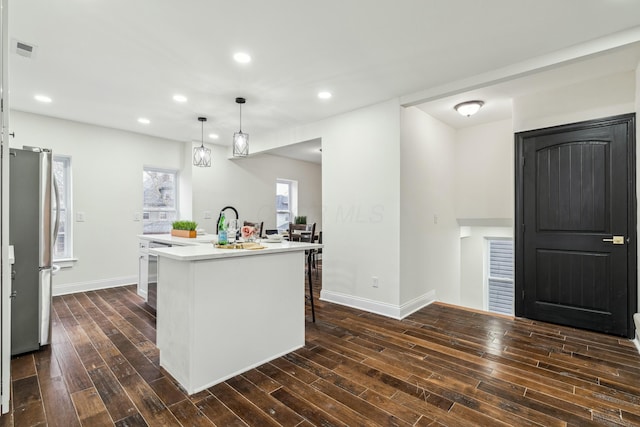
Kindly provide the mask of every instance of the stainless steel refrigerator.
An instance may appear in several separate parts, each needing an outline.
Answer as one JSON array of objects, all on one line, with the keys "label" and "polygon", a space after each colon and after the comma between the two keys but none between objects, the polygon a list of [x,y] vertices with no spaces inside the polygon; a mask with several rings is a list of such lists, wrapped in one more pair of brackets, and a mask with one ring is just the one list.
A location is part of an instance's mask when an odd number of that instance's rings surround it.
[{"label": "stainless steel refrigerator", "polygon": [[51,209],[58,204],[54,201],[57,193],[54,189],[52,152],[47,149],[24,147],[21,149],[10,149],[9,241],[14,246],[15,260],[12,273],[11,339],[12,355],[38,350],[42,346],[50,343],[51,331],[52,264],[53,247],[57,231],[58,215]]}]

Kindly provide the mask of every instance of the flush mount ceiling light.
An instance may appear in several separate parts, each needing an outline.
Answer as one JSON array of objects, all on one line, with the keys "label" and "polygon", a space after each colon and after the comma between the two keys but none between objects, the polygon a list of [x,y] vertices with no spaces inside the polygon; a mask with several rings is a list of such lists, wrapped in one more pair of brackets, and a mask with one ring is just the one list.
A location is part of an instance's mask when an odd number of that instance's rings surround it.
[{"label": "flush mount ceiling light", "polygon": [[457,104],[454,108],[458,113],[464,116],[468,117],[477,113],[484,104],[484,102],[479,100],[472,100],[474,101],[469,101]]},{"label": "flush mount ceiling light", "polygon": [[211,133],[207,136],[211,139],[214,139],[215,140],[219,139],[219,135],[214,133]]},{"label": "flush mount ceiling light", "polygon": [[233,157],[246,157],[249,152],[249,144],[248,146],[249,135],[242,132],[241,127],[241,110],[242,104],[246,103],[246,99],[241,97],[236,97],[235,102],[239,104],[240,110],[240,122],[239,131],[234,133],[233,138]]},{"label": "flush mount ceiling light", "polygon": [[332,97],[332,95],[330,92],[326,91],[322,91],[318,93],[318,98],[323,99],[328,99]]},{"label": "flush mount ceiling light", "polygon": [[201,123],[201,132],[202,130],[201,139],[201,147],[194,147],[193,152],[193,165],[200,167],[211,167],[211,149],[204,147],[204,123],[208,119],[205,117],[198,117],[198,119]]},{"label": "flush mount ceiling light", "polygon": [[179,94],[177,94],[173,96],[173,100],[179,103],[184,103],[187,101],[187,97],[183,95]]},{"label": "flush mount ceiling light", "polygon": [[142,124],[146,124],[144,125],[150,124],[150,120],[146,118],[142,117],[140,118],[138,118],[138,122]]}]

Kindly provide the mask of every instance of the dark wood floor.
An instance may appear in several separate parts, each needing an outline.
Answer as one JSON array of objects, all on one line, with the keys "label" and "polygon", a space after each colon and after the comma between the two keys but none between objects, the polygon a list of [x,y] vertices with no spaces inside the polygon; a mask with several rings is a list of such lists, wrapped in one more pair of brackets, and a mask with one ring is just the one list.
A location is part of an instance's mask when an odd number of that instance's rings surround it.
[{"label": "dark wood floor", "polygon": [[155,315],[135,293],[134,286],[54,297],[53,343],[44,350],[12,359],[13,411],[0,419],[0,426],[100,426],[105,425],[130,426],[247,426],[352,426],[391,425],[395,426],[476,425],[542,426],[640,425],[640,357],[628,340],[519,319],[512,319],[435,303],[400,322],[328,303],[317,302],[317,324],[312,324],[307,306],[306,347],[188,398],[159,365],[155,339]]}]

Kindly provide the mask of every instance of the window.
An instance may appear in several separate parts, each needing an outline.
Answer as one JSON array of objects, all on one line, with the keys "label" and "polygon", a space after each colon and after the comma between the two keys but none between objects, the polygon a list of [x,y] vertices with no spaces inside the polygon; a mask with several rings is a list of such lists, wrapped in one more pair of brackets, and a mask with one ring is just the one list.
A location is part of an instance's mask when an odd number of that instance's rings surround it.
[{"label": "window", "polygon": [[295,216],[297,213],[297,181],[281,179],[278,179],[276,185],[276,223],[277,229],[281,232],[288,230],[288,224],[293,221]]},{"label": "window", "polygon": [[[59,226],[57,238],[54,246],[53,257],[53,261],[69,260],[73,257],[72,250],[72,235],[71,182],[71,156],[53,155],[53,175],[58,188],[59,200]],[[55,219],[56,211],[56,206],[54,201],[53,211],[53,216]]]},{"label": "window", "polygon": [[178,219],[178,171],[149,168],[145,167],[143,171],[143,234],[164,233],[169,233],[172,227],[172,222]]},{"label": "window", "polygon": [[513,315],[514,311],[513,307],[514,303],[513,254],[513,240],[509,239],[496,239],[488,241],[488,277],[487,281],[488,295],[488,310],[492,312]]}]

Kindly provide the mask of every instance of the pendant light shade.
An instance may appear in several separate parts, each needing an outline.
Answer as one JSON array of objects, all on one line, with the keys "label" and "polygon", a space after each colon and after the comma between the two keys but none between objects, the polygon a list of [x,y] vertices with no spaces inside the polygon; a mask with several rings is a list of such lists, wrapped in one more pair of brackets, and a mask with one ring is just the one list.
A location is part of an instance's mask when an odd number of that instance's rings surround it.
[{"label": "pendant light shade", "polygon": [[239,97],[234,100],[239,104],[240,110],[240,124],[239,131],[234,133],[233,138],[233,157],[246,157],[249,153],[249,136],[247,133],[243,133],[241,127],[241,109],[242,105],[246,102],[245,98]]},{"label": "pendant light shade", "polygon": [[201,123],[202,136],[201,137],[201,146],[193,148],[193,165],[200,167],[211,167],[211,149],[204,147],[204,123],[208,119],[205,117],[198,117],[198,119]]}]

